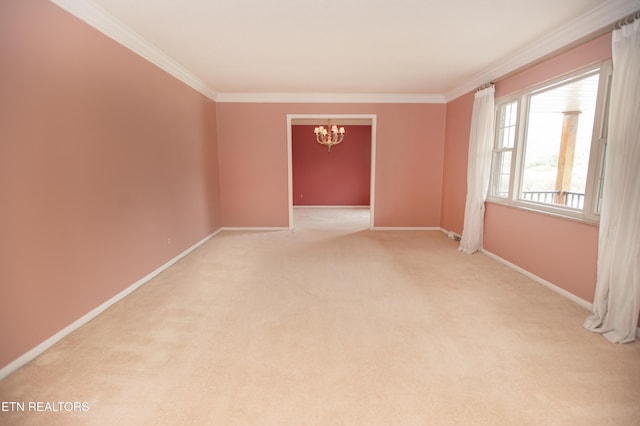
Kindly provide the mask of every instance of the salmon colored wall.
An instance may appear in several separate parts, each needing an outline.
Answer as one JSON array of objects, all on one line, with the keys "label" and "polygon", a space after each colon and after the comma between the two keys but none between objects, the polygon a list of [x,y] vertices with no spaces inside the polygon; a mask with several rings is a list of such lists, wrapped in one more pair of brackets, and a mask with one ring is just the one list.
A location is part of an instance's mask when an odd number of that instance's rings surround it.
[{"label": "salmon colored wall", "polygon": [[292,161],[293,183],[293,205],[368,206],[370,199],[371,155],[371,126],[360,125],[344,126],[346,132],[344,141],[340,144],[332,147],[330,151],[324,146],[317,143],[314,131],[315,126],[309,125],[293,125],[292,130]]},{"label": "salmon colored wall", "polygon": [[540,213],[494,203],[486,203],[484,248],[502,258],[552,283],[589,302],[593,301],[596,278],[598,235],[598,226],[582,223]]},{"label": "salmon colored wall", "polygon": [[[589,302],[593,300],[596,277],[598,227],[554,216],[488,202],[486,206],[484,238],[484,248],[510,262],[560,287]],[[611,58],[611,32],[600,37],[533,66],[496,83],[496,99],[591,64]],[[459,131],[455,133],[447,133],[446,146],[445,179],[443,209],[447,213],[443,220],[443,228],[453,230],[461,229],[464,212],[464,203],[458,203],[466,197],[466,172],[461,173],[460,163],[464,162],[466,171],[466,158],[468,147],[468,132]],[[464,128],[470,129],[472,102],[472,93],[447,104],[447,130]]]},{"label": "salmon colored wall", "polygon": [[559,76],[602,61],[611,58],[611,37],[612,33],[609,32],[597,38],[565,52],[548,60],[528,68],[497,83],[495,89],[495,96],[497,100],[501,97],[557,77]]},{"label": "salmon colored wall", "polygon": [[287,114],[377,114],[377,138],[374,227],[420,227],[439,226],[440,220],[444,142],[445,104],[324,104],[252,103],[217,103],[221,193],[223,225],[230,227],[288,227],[288,191]]},{"label": "salmon colored wall", "polygon": [[156,269],[221,226],[214,103],[130,51],[47,1],[8,1],[0,4],[0,368],[23,354]]},{"label": "salmon colored wall", "polygon": [[466,197],[466,180],[471,116],[474,98],[473,92],[447,103],[445,150],[444,162],[441,228],[462,235]]}]

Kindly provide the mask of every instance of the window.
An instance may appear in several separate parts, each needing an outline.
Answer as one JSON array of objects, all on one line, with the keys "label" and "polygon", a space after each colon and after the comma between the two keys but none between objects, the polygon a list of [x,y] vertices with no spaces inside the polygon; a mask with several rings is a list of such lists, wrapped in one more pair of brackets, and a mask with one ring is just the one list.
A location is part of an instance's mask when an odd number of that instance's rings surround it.
[{"label": "window", "polygon": [[511,204],[592,221],[598,220],[602,188],[603,167],[606,144],[606,128],[605,123],[610,75],[610,61],[496,101],[496,127],[489,200]]}]

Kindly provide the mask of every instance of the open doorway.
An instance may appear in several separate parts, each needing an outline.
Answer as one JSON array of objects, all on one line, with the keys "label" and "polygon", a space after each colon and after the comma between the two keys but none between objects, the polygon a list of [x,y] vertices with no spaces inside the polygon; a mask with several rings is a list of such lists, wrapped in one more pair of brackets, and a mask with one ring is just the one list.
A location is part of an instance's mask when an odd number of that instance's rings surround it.
[{"label": "open doorway", "polygon": [[[338,208],[343,211],[347,209],[359,209],[361,212],[353,212],[353,217],[362,216],[364,207],[368,216],[368,228],[372,229],[374,221],[375,189],[376,125],[376,114],[288,114],[287,118],[288,158],[288,192],[289,214],[289,229],[293,229],[296,216],[309,221],[311,214],[322,214],[325,220],[331,220],[331,217],[345,217],[337,214],[328,212],[322,213],[323,204],[331,205],[333,209]],[[315,194],[316,199],[322,205],[314,205],[313,199],[302,202],[303,191],[294,194],[293,154],[294,126],[309,126],[312,132],[314,126],[326,126],[328,120],[339,126],[368,126],[370,130],[370,168],[368,199],[368,206],[342,206],[340,194],[334,194],[333,200],[338,200],[338,204],[330,202],[328,204],[322,200],[322,196]],[[306,212],[298,212],[298,208],[303,209],[311,208]],[[327,182],[328,185],[339,185],[339,182]],[[296,214],[294,214],[294,204],[300,204],[296,208]],[[343,143],[348,143],[348,133]],[[332,150],[340,149],[339,145]],[[317,148],[325,148],[317,144]]]}]

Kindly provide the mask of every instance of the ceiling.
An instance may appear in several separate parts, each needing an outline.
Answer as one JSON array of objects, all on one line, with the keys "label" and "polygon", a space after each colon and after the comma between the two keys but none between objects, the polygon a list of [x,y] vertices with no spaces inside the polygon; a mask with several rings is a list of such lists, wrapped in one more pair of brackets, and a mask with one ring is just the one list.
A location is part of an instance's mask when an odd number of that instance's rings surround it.
[{"label": "ceiling", "polygon": [[57,4],[159,65],[214,99],[251,94],[320,94],[348,94],[352,96],[391,95],[416,96],[420,99],[452,99],[488,81],[499,77],[562,47],[587,37],[640,8],[639,0],[304,0],[52,0]]},{"label": "ceiling", "polygon": [[578,112],[583,112],[590,111],[592,115],[595,111],[598,92],[600,72],[592,72],[584,77],[567,84],[563,84],[534,94],[531,97],[529,108],[529,113],[555,113]]}]

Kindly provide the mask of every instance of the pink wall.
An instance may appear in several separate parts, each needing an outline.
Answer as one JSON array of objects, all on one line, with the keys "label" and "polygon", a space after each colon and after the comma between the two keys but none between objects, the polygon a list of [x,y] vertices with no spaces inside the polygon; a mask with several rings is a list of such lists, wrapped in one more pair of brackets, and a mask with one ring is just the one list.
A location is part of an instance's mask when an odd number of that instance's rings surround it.
[{"label": "pink wall", "polygon": [[[564,289],[589,302],[593,300],[595,286],[598,234],[597,226],[489,202],[486,208],[484,236],[484,248],[491,252]],[[462,229],[466,191],[466,161],[473,95],[468,94],[447,104],[447,127],[444,194],[442,228],[458,231]],[[496,86],[496,100],[500,97],[611,57],[611,34],[609,33],[524,70],[498,82]],[[462,172],[460,163],[464,164],[465,173]]]},{"label": "pink wall", "polygon": [[369,206],[370,197],[371,155],[371,126],[358,125],[350,126],[345,126],[345,138],[342,143],[333,147],[329,153],[327,147],[317,143],[314,131],[315,126],[309,125],[293,125],[292,130],[292,154],[293,200],[294,205],[320,205]]},{"label": "pink wall", "polygon": [[484,247],[489,251],[523,268],[589,302],[593,300],[596,278],[598,226],[578,222],[540,213],[487,202],[485,217],[485,228]]},{"label": "pink wall", "polygon": [[220,227],[221,223],[217,161],[215,103],[47,1],[10,1],[0,5],[0,216],[0,368],[51,336]]},{"label": "pink wall", "polygon": [[466,195],[466,185],[468,150],[470,130],[471,115],[474,97],[473,92],[447,103],[446,129],[442,203],[442,214],[441,227],[446,230],[454,232],[461,236],[463,230]]},{"label": "pink wall", "polygon": [[554,78],[559,76],[602,61],[611,58],[611,31],[599,37],[565,52],[548,60],[528,68],[505,79],[498,82],[495,93],[496,99],[526,88]]},{"label": "pink wall", "polygon": [[377,140],[374,226],[382,227],[389,226],[420,227],[439,226],[440,222],[445,120],[445,104],[351,104],[219,103],[217,107],[222,213],[224,227],[288,227],[288,193],[287,114],[377,114]]}]

